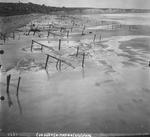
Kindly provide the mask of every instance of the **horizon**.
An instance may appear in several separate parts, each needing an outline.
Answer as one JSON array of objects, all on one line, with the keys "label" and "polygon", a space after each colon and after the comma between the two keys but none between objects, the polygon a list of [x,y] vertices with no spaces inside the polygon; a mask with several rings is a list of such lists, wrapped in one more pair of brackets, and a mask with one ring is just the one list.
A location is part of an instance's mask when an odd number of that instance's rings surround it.
[{"label": "horizon", "polygon": [[[31,2],[31,3],[43,5],[43,4],[47,6],[59,7],[76,8],[112,8],[129,9],[150,9],[150,0],[61,0],[62,1],[58,0],[0,0],[0,2],[11,3],[19,3],[17,2],[26,3]],[[126,1],[126,3],[124,2]]]}]

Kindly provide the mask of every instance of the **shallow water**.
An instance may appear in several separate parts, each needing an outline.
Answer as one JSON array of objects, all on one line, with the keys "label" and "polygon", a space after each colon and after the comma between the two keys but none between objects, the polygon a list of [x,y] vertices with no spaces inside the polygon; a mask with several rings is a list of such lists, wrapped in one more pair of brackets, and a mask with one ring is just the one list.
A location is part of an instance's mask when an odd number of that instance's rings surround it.
[{"label": "shallow water", "polygon": [[[10,87],[10,95],[6,94],[6,73],[1,74],[1,85],[2,95],[8,98],[2,103],[1,108],[3,125],[2,126],[3,131],[28,131],[34,132],[38,131],[65,132],[91,132],[95,133],[99,132],[104,133],[143,133],[150,132],[150,107],[149,105],[150,89],[149,83],[150,79],[150,69],[146,66],[139,63],[131,61],[132,66],[123,62],[129,62],[130,57],[125,57],[121,54],[130,55],[130,52],[125,52],[124,48],[120,48],[121,42],[137,38],[145,38],[149,39],[149,37],[141,36],[120,36],[118,37],[113,37],[105,39],[104,41],[109,40],[104,44],[109,45],[104,49],[102,48],[100,43],[97,41],[89,51],[92,57],[85,61],[85,70],[80,66],[75,69],[70,69],[70,71],[50,71],[52,66],[49,64],[48,71],[42,70],[35,72],[32,71],[20,73],[13,70],[7,72],[12,74],[12,79]],[[19,98],[16,98],[16,87],[19,74],[22,77],[20,87]],[[141,54],[134,54],[141,59],[142,51]],[[137,49],[129,48],[133,50],[138,53]],[[85,38],[84,43],[89,42]]]},{"label": "shallow water", "polygon": [[122,13],[124,14],[103,14],[89,15],[85,15],[85,17],[89,17],[93,19],[95,19],[100,21],[104,20],[102,21],[115,21],[121,23],[119,24],[132,25],[148,25],[149,27],[150,23],[150,13],[126,13],[128,14]]}]

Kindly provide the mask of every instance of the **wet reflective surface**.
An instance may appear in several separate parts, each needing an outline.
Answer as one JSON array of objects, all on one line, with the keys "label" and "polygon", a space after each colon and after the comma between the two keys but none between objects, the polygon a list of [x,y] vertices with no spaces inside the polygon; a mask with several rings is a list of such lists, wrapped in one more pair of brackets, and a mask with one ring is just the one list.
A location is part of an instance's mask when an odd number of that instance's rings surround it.
[{"label": "wet reflective surface", "polygon": [[[91,43],[87,37],[79,42],[82,43],[91,44],[87,46],[88,54],[85,59],[85,67],[81,68],[82,55],[79,55],[77,59],[73,53],[65,55],[73,60],[72,64],[75,66],[75,69],[69,67],[63,64],[61,71],[57,71],[54,60],[50,60],[46,71],[43,67],[45,63],[45,56],[41,55],[41,51],[35,50],[33,51],[35,60],[32,60],[32,54],[28,51],[27,45],[23,46],[26,51],[22,51],[22,47],[18,48],[20,44],[12,46],[18,50],[18,52],[12,48],[11,53],[17,53],[10,55],[13,57],[2,58],[4,62],[9,62],[7,66],[13,66],[16,58],[21,61],[16,70],[16,67],[7,72],[1,72],[0,77],[1,95],[5,96],[5,101],[1,102],[0,109],[1,116],[0,118],[2,130],[5,132],[11,131],[24,132],[48,131],[55,132],[79,132],[102,133],[150,133],[150,83],[150,69],[148,65],[148,60],[150,59],[149,48],[150,37],[142,35],[138,36],[134,35],[128,36],[114,36],[106,38],[103,38],[103,42],[98,40],[94,43]],[[67,46],[62,47],[65,52],[63,53],[75,52],[74,47],[80,43],[75,40],[71,40]],[[11,80],[8,94],[6,91],[6,76],[11,73]],[[16,95],[17,86],[19,75],[21,78],[18,98]],[[10,43],[4,47],[7,52],[10,47]],[[25,42],[29,43],[29,41],[22,41],[24,45]],[[23,54],[24,59],[19,57]]]}]

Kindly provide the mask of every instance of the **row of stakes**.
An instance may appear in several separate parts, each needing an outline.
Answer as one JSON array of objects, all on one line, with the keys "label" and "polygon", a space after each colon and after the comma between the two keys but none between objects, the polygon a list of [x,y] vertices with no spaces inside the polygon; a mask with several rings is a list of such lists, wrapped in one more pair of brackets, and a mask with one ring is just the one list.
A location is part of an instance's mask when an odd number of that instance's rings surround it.
[{"label": "row of stakes", "polygon": [[[56,67],[58,71],[58,64],[59,66],[59,70],[61,70],[61,66],[62,60],[54,56],[48,55],[47,53],[47,56],[45,66],[45,70],[47,68],[49,57],[51,57],[57,60]],[[34,40],[32,40],[31,47],[31,53],[33,51],[33,47],[34,45],[33,44],[35,43],[41,45],[41,51],[43,51],[43,47],[48,48],[49,48],[49,47],[38,42]],[[82,69],[84,67],[85,57],[85,52],[83,52],[82,65]],[[59,39],[59,43],[58,50],[62,49],[61,48],[61,39]],[[76,53],[76,58],[78,56],[79,52],[79,47],[78,45]]]},{"label": "row of stakes", "polygon": [[[10,82],[11,78],[11,75],[10,73],[7,77],[7,84],[6,91],[8,95],[9,93]],[[16,96],[18,97],[19,93],[19,90],[21,78],[19,75],[17,86]],[[4,95],[3,97],[2,95],[0,98],[1,101],[4,101],[5,99]],[[4,54],[4,50],[0,50],[0,53],[1,55]],[[1,69],[1,64],[0,67]]]},{"label": "row of stakes", "polygon": [[[7,93],[9,93],[9,88],[11,76],[12,75],[8,75],[7,78]],[[46,46],[39,43],[37,43],[36,41],[32,40],[31,49],[31,53],[32,51],[34,41],[35,42],[36,42],[36,43],[41,45],[41,52],[43,50],[43,46]],[[58,64],[59,64],[59,68],[61,71],[61,62],[63,62],[59,59],[57,59],[56,68],[58,68]],[[18,96],[19,88],[21,77],[19,77],[18,80],[17,91],[16,95]],[[83,53],[82,64],[82,69],[84,67],[85,53]],[[49,57],[49,55],[47,55],[45,66],[45,70],[47,67]],[[60,50],[61,46],[61,39],[59,39],[59,45],[58,49]],[[79,50],[79,46],[77,47],[76,58],[78,56]],[[2,97],[1,95],[0,100],[4,100],[5,99],[3,95]],[[96,36],[96,34],[94,34],[93,42],[94,40],[95,42]],[[4,54],[4,51],[2,50],[0,50],[0,54]],[[67,37],[69,37],[69,32],[68,30]],[[149,60],[148,66],[150,67],[150,62]],[[83,29],[84,32],[85,28],[85,26]],[[100,36],[100,41],[101,39],[101,34]],[[0,67],[1,69],[1,64]]]}]

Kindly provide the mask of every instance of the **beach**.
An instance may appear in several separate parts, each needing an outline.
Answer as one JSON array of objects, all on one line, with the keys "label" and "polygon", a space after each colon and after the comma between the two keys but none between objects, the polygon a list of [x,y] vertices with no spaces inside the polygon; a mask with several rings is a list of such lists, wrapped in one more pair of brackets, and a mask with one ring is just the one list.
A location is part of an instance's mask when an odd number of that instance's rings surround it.
[{"label": "beach", "polygon": [[[128,14],[128,18],[133,18],[138,21],[143,19],[143,24],[134,23],[127,19],[125,24],[122,14],[121,16],[111,15],[97,15],[97,20],[93,21],[94,16],[88,15],[76,17],[75,15],[77,25],[69,34],[69,39],[66,35],[62,37],[50,35],[47,39],[47,31],[40,32],[41,38],[36,34],[24,35],[25,31],[20,27],[21,31],[16,33],[15,39],[10,38],[5,44],[1,44],[0,48],[4,50],[5,54],[1,56],[1,59],[3,67],[0,74],[1,95],[5,96],[6,100],[1,103],[0,108],[2,125],[2,131],[7,132],[11,131],[18,132],[43,132],[84,133],[116,133],[120,134],[145,133],[150,133],[150,108],[149,104],[150,92],[150,69],[148,65],[150,58],[150,27],[143,18],[147,18],[149,14],[144,14],[144,17],[140,15]],[[56,16],[48,15],[35,20],[31,23],[44,24],[49,18],[54,22],[71,22],[73,14],[63,21]],[[61,71],[56,68],[57,60],[50,57],[45,71],[45,66],[47,54],[54,55],[54,53],[59,53],[56,57],[62,60]],[[31,47],[32,39],[51,48],[51,51],[46,48],[42,49],[36,42],[31,53]],[[10,90],[8,95],[6,91],[7,74],[11,74]],[[16,90],[19,75],[21,79],[19,91],[19,96],[16,98]],[[61,50],[58,49],[59,43],[59,39],[61,39]],[[83,36],[81,33],[84,26],[85,23],[85,30]],[[84,68],[83,65],[83,53],[85,53]],[[78,45],[79,47],[79,53],[76,57]],[[62,61],[64,60],[72,65],[66,64]]]}]

